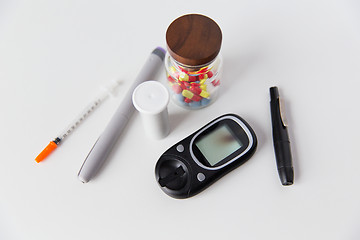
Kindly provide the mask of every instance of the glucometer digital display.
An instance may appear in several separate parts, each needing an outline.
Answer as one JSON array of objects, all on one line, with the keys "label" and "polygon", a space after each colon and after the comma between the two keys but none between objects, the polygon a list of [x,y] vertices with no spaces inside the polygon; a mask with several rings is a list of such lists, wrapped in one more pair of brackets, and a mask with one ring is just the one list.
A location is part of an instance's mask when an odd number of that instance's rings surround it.
[{"label": "glucometer digital display", "polygon": [[223,124],[214,130],[210,133],[201,137],[201,138],[196,140],[195,145],[204,156],[204,157],[211,166],[215,165],[228,156],[232,153],[241,148],[243,145],[240,140],[238,140],[231,130],[227,125]]},{"label": "glucometer digital display", "polygon": [[171,147],[160,157],[155,167],[155,172],[156,178],[162,190],[167,194],[175,198],[188,198],[202,191],[223,176],[245,162],[252,156],[256,149],[257,143],[256,135],[249,125],[240,117],[234,114],[226,114],[215,119],[192,134]]}]

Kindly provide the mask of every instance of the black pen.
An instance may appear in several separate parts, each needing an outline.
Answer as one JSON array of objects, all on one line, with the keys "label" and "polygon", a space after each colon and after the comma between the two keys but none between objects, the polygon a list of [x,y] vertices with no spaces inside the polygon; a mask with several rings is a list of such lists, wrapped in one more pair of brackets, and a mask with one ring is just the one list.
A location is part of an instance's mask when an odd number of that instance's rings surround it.
[{"label": "black pen", "polygon": [[287,128],[287,124],[284,120],[284,109],[282,109],[281,102],[279,96],[278,87],[270,87],[270,103],[272,126],[273,142],[278,172],[282,185],[286,186],[288,185],[292,185],[294,180],[294,174],[292,162],[292,158],[288,133]]}]

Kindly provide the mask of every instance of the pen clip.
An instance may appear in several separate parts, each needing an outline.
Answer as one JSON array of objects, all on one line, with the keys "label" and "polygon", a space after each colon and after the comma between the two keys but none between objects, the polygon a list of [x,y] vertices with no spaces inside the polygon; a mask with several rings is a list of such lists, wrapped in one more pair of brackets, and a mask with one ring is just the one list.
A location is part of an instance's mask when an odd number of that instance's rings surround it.
[{"label": "pen clip", "polygon": [[288,127],[288,123],[285,112],[285,104],[282,98],[279,97],[279,107],[281,120],[284,127]]}]

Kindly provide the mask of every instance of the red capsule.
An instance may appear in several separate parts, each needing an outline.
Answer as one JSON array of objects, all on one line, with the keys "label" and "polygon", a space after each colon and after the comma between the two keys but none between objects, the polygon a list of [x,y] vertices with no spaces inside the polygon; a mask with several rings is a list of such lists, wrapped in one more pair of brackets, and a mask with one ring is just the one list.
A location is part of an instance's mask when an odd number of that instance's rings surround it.
[{"label": "red capsule", "polygon": [[181,93],[183,89],[181,88],[179,84],[174,84],[173,83],[172,88],[174,92],[174,93],[179,94]]},{"label": "red capsule", "polygon": [[184,102],[188,103],[192,102],[192,100],[188,98],[186,98],[185,97]]},{"label": "red capsule", "polygon": [[200,87],[194,87],[193,85],[190,89],[192,93],[196,94],[200,94],[202,90],[203,89],[198,88]]},{"label": "red capsule", "polygon": [[215,80],[211,82],[213,86],[217,86],[220,85],[220,80]]},{"label": "red capsule", "polygon": [[180,85],[181,89],[186,90],[184,89],[188,89],[187,88],[184,83],[185,82],[179,81],[178,84]]},{"label": "red capsule", "polygon": [[195,76],[189,75],[189,82],[193,82],[197,81],[197,77]]},{"label": "red capsule", "polygon": [[192,82],[191,85],[191,87],[198,87],[202,85],[200,83]]},{"label": "red capsule", "polygon": [[174,83],[175,83],[175,80],[169,75],[167,79],[168,79],[169,82]]},{"label": "red capsule", "polygon": [[188,82],[183,82],[186,87],[189,88],[190,87],[190,83]]}]

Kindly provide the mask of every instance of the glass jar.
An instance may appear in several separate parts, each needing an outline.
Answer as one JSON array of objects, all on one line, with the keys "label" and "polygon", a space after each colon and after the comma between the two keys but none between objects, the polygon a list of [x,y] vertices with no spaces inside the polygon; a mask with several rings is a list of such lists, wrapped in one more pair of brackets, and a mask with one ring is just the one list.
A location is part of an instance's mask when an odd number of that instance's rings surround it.
[{"label": "glass jar", "polygon": [[167,48],[168,50],[165,59],[165,67],[167,76],[167,80],[173,101],[180,106],[190,109],[199,109],[208,106],[217,98],[219,90],[222,68],[222,59],[220,53],[222,34],[218,25],[211,19],[205,16],[197,14],[189,14],[181,17],[172,22],[168,28],[166,35]]}]

